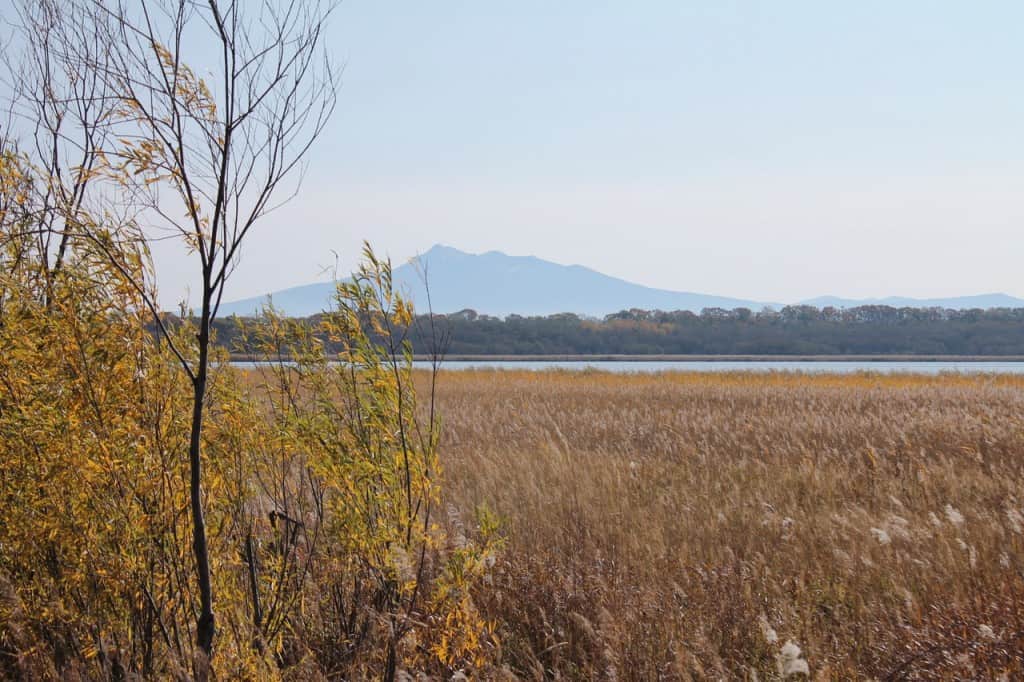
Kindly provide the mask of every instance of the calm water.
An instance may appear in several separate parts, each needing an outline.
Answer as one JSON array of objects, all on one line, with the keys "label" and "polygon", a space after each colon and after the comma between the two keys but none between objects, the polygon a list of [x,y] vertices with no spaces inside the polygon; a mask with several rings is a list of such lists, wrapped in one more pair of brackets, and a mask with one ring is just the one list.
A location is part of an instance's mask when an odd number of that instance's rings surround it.
[{"label": "calm water", "polygon": [[[447,361],[442,364],[445,369],[454,370],[475,368],[543,370],[575,370],[594,369],[618,373],[647,373],[671,371],[706,372],[740,371],[755,372],[781,371],[819,373],[850,373],[866,371],[884,373],[940,374],[945,372],[962,373],[1001,373],[1024,374],[1024,362],[966,362],[944,361],[939,362],[873,361],[521,361]],[[416,367],[429,368],[429,364],[416,362]]]}]

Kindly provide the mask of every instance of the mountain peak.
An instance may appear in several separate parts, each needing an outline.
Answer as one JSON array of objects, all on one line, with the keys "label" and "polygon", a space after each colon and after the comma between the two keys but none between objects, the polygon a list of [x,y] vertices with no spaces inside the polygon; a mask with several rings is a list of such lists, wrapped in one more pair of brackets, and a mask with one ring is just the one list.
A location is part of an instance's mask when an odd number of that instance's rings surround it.
[{"label": "mountain peak", "polygon": [[423,257],[433,255],[458,254],[459,255],[470,255],[454,247],[442,243],[438,243],[430,247],[426,252],[418,254],[417,257]]},{"label": "mountain peak", "polygon": [[[532,256],[514,256],[495,250],[473,255],[440,242],[407,263],[394,268],[393,275],[396,288],[407,295],[417,309],[427,310],[426,290],[420,274],[426,268],[430,293],[429,299],[434,312],[447,313],[474,308],[478,313],[499,316],[514,314],[528,316],[569,312],[587,316],[601,316],[631,308],[698,311],[707,307],[751,307],[760,309],[764,303],[701,294],[654,289],[602,274],[578,265],[566,266]],[[272,294],[274,305],[288,316],[306,316],[320,312],[329,305],[333,284],[299,286]],[[251,315],[266,301],[264,296],[222,305],[222,314]]]}]

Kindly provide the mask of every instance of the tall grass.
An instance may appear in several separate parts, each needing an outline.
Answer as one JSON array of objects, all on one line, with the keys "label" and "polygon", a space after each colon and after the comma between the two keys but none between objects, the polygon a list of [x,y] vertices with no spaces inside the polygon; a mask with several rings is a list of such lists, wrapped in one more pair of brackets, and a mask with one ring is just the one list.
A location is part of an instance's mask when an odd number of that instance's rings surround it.
[{"label": "tall grass", "polygon": [[497,623],[497,667],[519,678],[620,679],[774,679],[806,669],[814,679],[1021,679],[1024,667],[1024,378],[998,376],[711,374],[616,375],[593,372],[462,371],[445,373],[439,391],[446,498],[453,516],[469,519],[482,506],[502,517],[508,543],[489,580],[474,596],[483,616]]}]

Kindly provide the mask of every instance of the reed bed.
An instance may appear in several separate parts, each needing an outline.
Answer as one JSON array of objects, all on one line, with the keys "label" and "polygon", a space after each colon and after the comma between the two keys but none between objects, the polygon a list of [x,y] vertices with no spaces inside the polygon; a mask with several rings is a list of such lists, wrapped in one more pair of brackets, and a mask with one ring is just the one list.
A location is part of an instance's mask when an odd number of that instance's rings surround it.
[{"label": "reed bed", "polygon": [[483,507],[499,515],[507,543],[488,579],[473,597],[483,616],[496,624],[495,675],[527,679],[799,679],[1022,679],[1024,668],[1024,378],[1008,376],[814,375],[779,373],[670,373],[655,375],[480,370],[442,373],[438,393],[448,518],[467,524]]}]

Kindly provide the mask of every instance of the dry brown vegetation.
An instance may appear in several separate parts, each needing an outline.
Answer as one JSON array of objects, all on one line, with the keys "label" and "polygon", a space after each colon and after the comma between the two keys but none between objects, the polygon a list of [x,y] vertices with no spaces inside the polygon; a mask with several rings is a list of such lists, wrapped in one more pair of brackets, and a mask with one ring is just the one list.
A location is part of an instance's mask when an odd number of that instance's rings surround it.
[{"label": "dry brown vegetation", "polygon": [[787,640],[799,645],[813,679],[1022,679],[1024,648],[1024,377],[753,374],[614,375],[594,372],[463,371],[444,374],[438,396],[444,431],[442,447],[449,514],[469,518],[482,505],[501,516],[508,542],[487,584],[474,597],[484,616],[497,624],[499,667],[524,678],[617,679],[776,679]]}]

